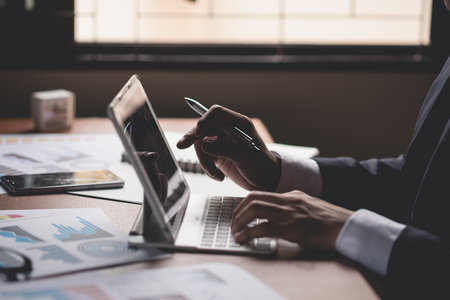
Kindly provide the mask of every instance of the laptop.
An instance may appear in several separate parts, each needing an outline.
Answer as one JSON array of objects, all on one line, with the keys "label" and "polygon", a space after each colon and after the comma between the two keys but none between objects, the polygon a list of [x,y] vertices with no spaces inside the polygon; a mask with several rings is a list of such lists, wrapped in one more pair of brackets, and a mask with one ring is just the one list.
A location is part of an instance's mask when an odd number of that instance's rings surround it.
[{"label": "laptop", "polygon": [[[125,148],[129,161],[133,166],[144,188],[143,203],[129,236],[129,243],[134,246],[141,247],[151,247],[183,251],[252,254],[270,254],[276,252],[278,242],[273,238],[259,238],[243,245],[235,243],[230,228],[233,211],[243,198],[212,195],[191,194],[189,187],[181,169],[169,146],[149,100],[137,75],[133,75],[130,79],[107,107],[108,116],[112,121]],[[255,220],[248,226],[253,226],[264,220]]]}]

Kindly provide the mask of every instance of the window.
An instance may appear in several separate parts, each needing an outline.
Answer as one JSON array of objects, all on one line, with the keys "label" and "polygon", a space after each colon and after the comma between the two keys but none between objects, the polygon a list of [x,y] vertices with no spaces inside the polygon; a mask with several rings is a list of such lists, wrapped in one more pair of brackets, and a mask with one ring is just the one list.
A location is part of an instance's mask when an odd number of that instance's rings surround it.
[{"label": "window", "polygon": [[430,45],[432,0],[207,0],[75,0],[75,41],[79,43],[162,44],[202,44],[225,45],[229,44],[248,45],[395,45],[405,46]]},{"label": "window", "polygon": [[442,0],[42,0],[0,0],[0,38],[3,42],[0,52],[0,67],[7,68],[53,67],[62,68],[243,68],[297,69],[302,68],[397,68],[410,70],[414,68],[439,68],[450,52],[450,41],[445,28],[450,28],[450,15]]}]

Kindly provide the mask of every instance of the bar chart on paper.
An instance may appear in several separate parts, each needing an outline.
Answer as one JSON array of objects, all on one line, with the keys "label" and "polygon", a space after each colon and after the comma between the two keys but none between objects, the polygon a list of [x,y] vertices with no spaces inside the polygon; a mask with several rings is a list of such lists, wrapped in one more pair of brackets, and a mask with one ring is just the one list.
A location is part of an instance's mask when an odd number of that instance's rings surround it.
[{"label": "bar chart on paper", "polygon": [[[126,233],[116,228],[100,208],[83,208],[78,209],[66,209],[10,210],[0,211],[0,267],[23,258],[30,263],[31,270],[28,274],[29,278],[39,278],[54,275],[109,266],[113,266],[142,261],[167,258],[171,256],[156,249],[142,250],[129,246]],[[56,296],[41,296],[33,299],[60,299]],[[2,255],[2,249],[11,250],[12,255]],[[3,286],[0,281],[0,299],[6,299],[1,293]],[[66,297],[61,299],[80,299],[77,294],[74,298]],[[19,297],[14,299],[24,299]]]},{"label": "bar chart on paper", "polygon": [[43,255],[39,258],[43,261],[46,260],[61,261],[64,263],[74,264],[77,263],[81,263],[82,261],[76,257],[60,247],[55,245],[49,245],[51,246],[47,246],[35,248],[28,249],[31,250],[37,250],[41,251]]},{"label": "bar chart on paper", "polygon": [[85,225],[79,230],[77,230],[72,227],[68,227],[61,225],[59,225],[52,223],[53,226],[57,228],[59,233],[54,235],[55,238],[63,242],[68,242],[84,240],[91,239],[95,239],[105,237],[112,237],[113,235],[101,229],[89,222],[85,220],[80,217],[76,217],[81,225]]}]

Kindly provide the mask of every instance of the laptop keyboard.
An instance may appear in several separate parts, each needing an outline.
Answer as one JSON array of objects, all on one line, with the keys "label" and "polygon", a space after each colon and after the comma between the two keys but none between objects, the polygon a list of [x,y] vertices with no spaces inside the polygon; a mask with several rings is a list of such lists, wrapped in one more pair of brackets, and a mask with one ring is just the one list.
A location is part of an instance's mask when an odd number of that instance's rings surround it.
[{"label": "laptop keyboard", "polygon": [[[261,238],[255,239],[248,243],[242,245],[235,242],[230,228],[234,210],[243,199],[244,198],[230,197],[222,197],[218,196],[216,197],[211,197],[209,205],[201,242],[201,246],[205,247],[218,248],[235,249],[250,248],[256,250],[266,251],[270,250],[270,244],[271,238]],[[256,219],[248,226],[255,226],[262,221]]]}]

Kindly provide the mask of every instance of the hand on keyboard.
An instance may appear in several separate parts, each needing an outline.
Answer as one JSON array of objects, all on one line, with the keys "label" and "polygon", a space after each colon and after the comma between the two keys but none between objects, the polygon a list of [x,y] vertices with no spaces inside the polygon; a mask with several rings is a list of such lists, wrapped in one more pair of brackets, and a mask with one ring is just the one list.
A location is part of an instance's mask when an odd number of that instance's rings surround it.
[{"label": "hand on keyboard", "polygon": [[[235,216],[232,223],[232,229],[237,243],[244,243],[256,238],[267,237],[278,237],[307,247],[324,250],[334,250],[337,237],[341,229],[352,212],[311,196],[299,191],[294,191],[282,194],[263,192],[251,192],[240,204],[235,211]],[[253,226],[246,226],[255,219],[266,219],[269,221]]]},{"label": "hand on keyboard", "polygon": [[[231,235],[231,223],[234,210],[242,200],[244,198],[224,197],[211,197],[208,208],[207,215],[202,237],[201,246],[205,247],[218,248],[236,249],[248,247],[256,250],[269,251],[271,239],[269,238],[265,238],[255,239],[244,244],[235,243],[232,233]],[[249,225],[254,226],[256,225],[261,221],[255,220]]]}]

